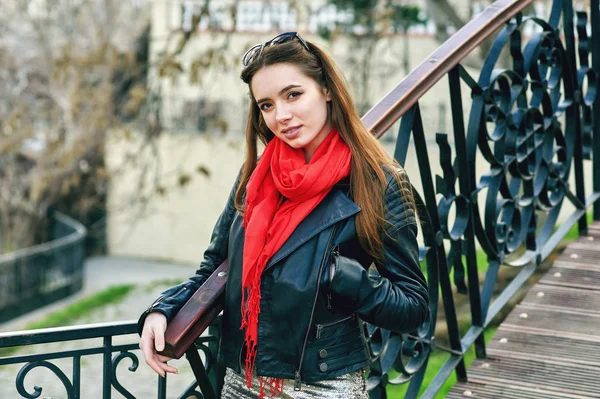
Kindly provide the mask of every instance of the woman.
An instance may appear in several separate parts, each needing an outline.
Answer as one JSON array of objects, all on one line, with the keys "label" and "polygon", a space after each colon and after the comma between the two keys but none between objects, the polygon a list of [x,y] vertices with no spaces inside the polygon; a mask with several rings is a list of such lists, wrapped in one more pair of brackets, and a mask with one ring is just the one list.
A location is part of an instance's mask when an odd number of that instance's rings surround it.
[{"label": "woman", "polygon": [[[227,369],[221,398],[263,398],[267,386],[270,394],[288,398],[368,398],[362,369],[368,365],[367,349],[360,320],[401,333],[413,331],[428,318],[428,296],[426,283],[419,267],[414,204],[405,174],[366,129],[356,111],[346,83],[328,55],[292,31],[253,47],[244,55],[241,79],[248,85],[252,99],[246,129],[247,145],[246,160],[224,210],[217,222],[200,268],[189,280],[164,292],[140,318],[141,346],[147,363],[159,374],[178,371],[156,352],[163,349],[165,326],[192,294],[226,258],[230,264],[218,360]],[[371,277],[367,271],[373,262],[381,277]],[[257,161],[257,140],[267,145]]]}]

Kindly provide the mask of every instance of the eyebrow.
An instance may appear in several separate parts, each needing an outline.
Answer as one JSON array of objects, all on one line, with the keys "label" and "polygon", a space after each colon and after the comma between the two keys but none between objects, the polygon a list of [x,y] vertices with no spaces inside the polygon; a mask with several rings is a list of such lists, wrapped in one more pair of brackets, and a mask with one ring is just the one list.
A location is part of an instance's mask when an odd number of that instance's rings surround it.
[{"label": "eyebrow", "polygon": [[[285,87],[281,90],[279,91],[278,95],[281,95],[287,91],[293,88],[303,87],[301,85],[293,84],[292,84]],[[257,100],[257,104],[261,104],[260,103],[270,100],[267,98],[263,98],[259,100]]]}]

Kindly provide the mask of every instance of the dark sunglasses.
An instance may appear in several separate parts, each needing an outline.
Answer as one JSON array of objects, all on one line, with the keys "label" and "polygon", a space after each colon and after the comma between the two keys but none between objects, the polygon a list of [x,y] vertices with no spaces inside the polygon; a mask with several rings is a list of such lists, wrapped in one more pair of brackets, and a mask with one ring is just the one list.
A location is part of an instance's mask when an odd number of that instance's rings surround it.
[{"label": "dark sunglasses", "polygon": [[252,63],[256,59],[260,56],[264,48],[270,46],[289,42],[294,39],[297,38],[308,51],[310,51],[308,45],[304,39],[296,32],[286,32],[278,35],[263,44],[257,44],[250,48],[244,55],[242,59],[242,64],[245,68]]}]

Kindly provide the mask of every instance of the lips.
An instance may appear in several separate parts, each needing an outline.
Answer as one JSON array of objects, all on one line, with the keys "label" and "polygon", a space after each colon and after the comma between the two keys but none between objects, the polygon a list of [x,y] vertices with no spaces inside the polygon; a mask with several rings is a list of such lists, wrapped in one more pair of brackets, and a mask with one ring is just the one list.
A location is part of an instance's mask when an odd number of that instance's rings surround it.
[{"label": "lips", "polygon": [[297,126],[288,128],[282,130],[282,133],[287,140],[292,140],[298,137],[300,133],[302,126]]},{"label": "lips", "polygon": [[283,130],[282,129],[282,134],[287,135],[291,135],[295,133],[301,126],[294,126],[292,127],[287,128]]}]

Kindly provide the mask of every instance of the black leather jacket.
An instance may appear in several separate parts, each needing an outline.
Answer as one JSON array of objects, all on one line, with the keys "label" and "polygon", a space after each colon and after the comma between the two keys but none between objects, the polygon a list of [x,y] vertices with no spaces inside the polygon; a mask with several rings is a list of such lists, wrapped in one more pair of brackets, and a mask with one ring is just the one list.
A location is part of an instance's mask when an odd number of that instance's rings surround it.
[{"label": "black leather jacket", "polygon": [[[362,368],[368,364],[368,354],[360,320],[401,333],[413,331],[428,318],[429,310],[427,285],[419,266],[414,209],[404,203],[395,179],[389,174],[385,196],[387,228],[384,237],[384,261],[375,264],[381,277],[371,277],[367,270],[373,260],[362,248],[357,237],[354,216],[361,210],[347,195],[349,187],[347,180],[338,183],[317,207],[298,226],[283,246],[272,257],[262,274],[256,369],[257,375],[293,379],[297,383],[324,380]],[[163,313],[169,321],[210,274],[228,257],[230,265],[222,324],[222,336],[218,357],[219,363],[240,372],[243,368],[244,332],[240,328],[242,258],[244,241],[243,219],[233,206],[237,182],[213,231],[211,242],[195,275],[185,282],[166,290],[139,319],[140,332],[147,314],[154,311]]]}]

